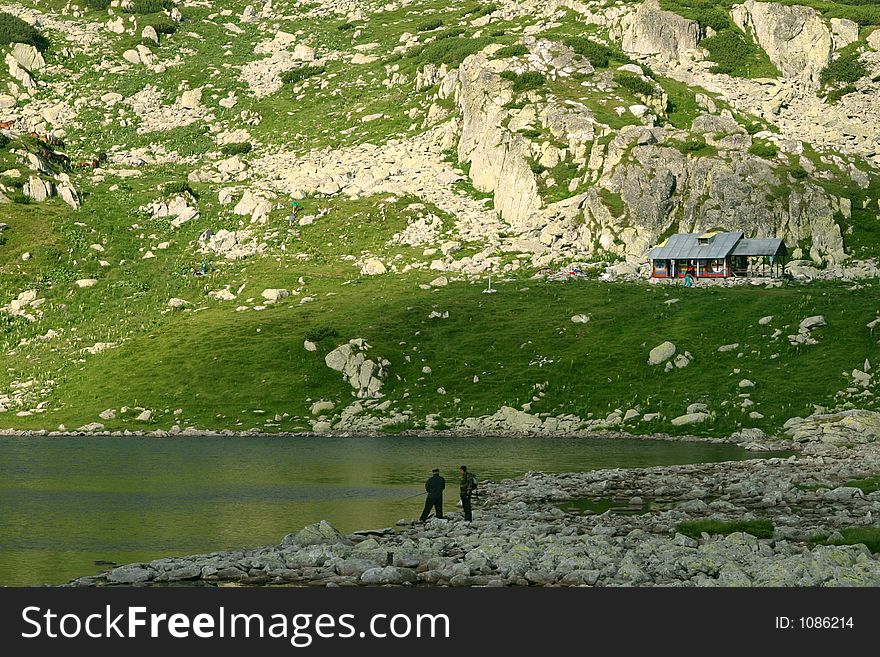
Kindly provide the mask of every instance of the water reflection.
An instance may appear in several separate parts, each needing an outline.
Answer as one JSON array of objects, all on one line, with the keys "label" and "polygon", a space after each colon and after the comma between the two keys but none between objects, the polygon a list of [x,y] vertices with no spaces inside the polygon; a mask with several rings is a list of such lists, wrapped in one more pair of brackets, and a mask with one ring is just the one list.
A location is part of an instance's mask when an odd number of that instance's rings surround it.
[{"label": "water reflection", "polygon": [[432,467],[439,467],[447,480],[446,508],[453,509],[457,498],[457,469],[464,462],[483,482],[519,476],[528,471],[564,472],[614,467],[639,467],[754,458],[751,454],[731,446],[653,441],[552,439],[300,438],[184,438],[166,439],[89,437],[64,439],[0,438],[0,585],[57,583],[100,570],[93,563],[99,559],[122,563],[173,555],[278,543],[284,534],[325,518],[343,531],[389,526],[401,518],[415,518],[421,510],[420,493]]}]

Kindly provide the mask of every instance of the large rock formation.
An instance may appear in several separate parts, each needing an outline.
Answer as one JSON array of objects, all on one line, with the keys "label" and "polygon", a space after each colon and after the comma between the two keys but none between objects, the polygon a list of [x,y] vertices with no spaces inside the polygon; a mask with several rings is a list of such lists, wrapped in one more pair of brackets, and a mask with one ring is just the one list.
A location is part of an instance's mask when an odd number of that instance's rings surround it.
[{"label": "large rock formation", "polygon": [[494,192],[495,207],[506,221],[513,225],[522,226],[541,205],[536,182],[527,159],[530,153],[527,139],[508,130],[502,125],[509,112],[503,107],[513,99],[510,83],[498,75],[507,68],[504,62],[490,60],[484,53],[467,58],[460,68],[458,102],[462,115],[462,128],[458,148],[459,161],[471,163],[470,176],[475,188],[483,192]]},{"label": "large rock formation", "polygon": [[661,10],[657,0],[649,0],[638,8],[636,12],[622,21],[622,48],[626,52],[638,55],[652,55],[664,60],[675,61],[680,60],[686,51],[693,51],[697,49],[701,33],[699,24],[672,12]]},{"label": "large rock formation", "polygon": [[835,45],[831,30],[819,13],[813,7],[791,6],[747,0],[744,4],[735,7],[732,12],[733,21],[744,31],[751,34],[784,76],[798,79],[817,86],[820,73],[830,61]]}]

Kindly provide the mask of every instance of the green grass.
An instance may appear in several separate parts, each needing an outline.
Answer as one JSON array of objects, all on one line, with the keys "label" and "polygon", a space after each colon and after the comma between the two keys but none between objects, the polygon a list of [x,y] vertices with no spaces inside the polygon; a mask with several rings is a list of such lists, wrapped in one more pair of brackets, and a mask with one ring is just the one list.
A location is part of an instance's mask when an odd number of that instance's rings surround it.
[{"label": "green grass", "polygon": [[746,533],[760,539],[772,538],[774,527],[770,521],[766,520],[724,522],[713,520],[699,520],[680,523],[677,527],[677,532],[698,540],[703,532],[712,535],[727,535],[738,532]]},{"label": "green grass", "polygon": [[[876,294],[830,283],[777,289],[694,290],[671,308],[662,302],[681,291],[631,284],[609,286],[585,281],[560,284],[531,281],[528,267],[498,283],[498,295],[482,295],[483,283],[456,282],[430,293],[418,288],[440,274],[424,269],[366,279],[346,256],[375,255],[399,268],[432,260],[417,249],[388,243],[415,216],[405,208],[417,198],[302,199],[300,215],[330,212],[310,226],[289,228],[284,210],[273,211],[266,226],[253,226],[218,204],[217,191],[228,184],[188,182],[187,175],[217,157],[247,149],[242,145],[221,146],[203,123],[151,134],[139,134],[137,122],[109,121],[105,107],[86,102],[65,138],[72,159],[89,159],[119,144],[126,149],[161,147],[191,161],[138,166],[139,177],[93,180],[91,172],[70,172],[84,200],[77,212],[58,201],[3,205],[3,221],[11,225],[0,248],[0,306],[30,287],[47,300],[38,323],[8,318],[0,329],[0,344],[8,364],[0,373],[0,392],[17,380],[52,381],[47,412],[30,418],[0,413],[0,427],[41,428],[91,423],[105,407],[138,404],[157,409],[155,427],[167,428],[174,422],[220,428],[249,428],[255,407],[296,416],[281,428],[307,425],[309,398],[335,399],[338,411],[353,399],[350,387],[323,365],[323,354],[350,338],[363,337],[393,363],[385,392],[394,409],[412,409],[414,419],[437,412],[445,422],[531,401],[534,383],[549,381],[547,396],[533,405],[534,412],[602,417],[615,408],[635,407],[664,414],[655,425],[633,425],[633,430],[683,432],[668,423],[694,401],[707,401],[717,416],[714,424],[688,430],[718,436],[748,425],[774,432],[790,416],[810,414],[813,402],[829,405],[846,380],[827,373],[850,371],[866,357],[880,359],[877,343],[863,326],[876,315]],[[410,137],[422,128],[407,113],[426,110],[430,92],[415,92],[410,83],[385,87],[385,66],[403,31],[413,32],[431,14],[454,26],[421,35],[432,43],[411,50],[396,61],[407,76],[429,61],[453,66],[492,42],[516,51],[525,22],[496,17],[480,38],[459,16],[471,6],[427,2],[383,12],[341,31],[338,16],[291,15],[278,19],[278,29],[291,33],[306,29],[321,51],[346,51],[356,44],[378,43],[379,62],[355,66],[329,65],[319,78],[302,78],[276,94],[256,99],[230,68],[254,58],[254,48],[268,36],[250,24],[232,38],[207,7],[187,6],[181,33],[166,35],[155,54],[181,63],[150,79],[170,103],[187,86],[211,85],[203,98],[222,130],[245,128],[261,154],[278,149],[308,150]],[[822,163],[820,183],[829,194],[853,199],[853,218],[840,221],[853,255],[875,255],[880,241],[876,210],[880,187],[875,175],[866,190],[851,185],[845,171]],[[107,34],[91,53],[78,51],[61,65],[82,75],[71,82],[99,95],[113,89],[128,97],[144,87],[143,70],[112,75],[94,64],[119,58],[138,38]],[[613,131],[635,120],[613,110],[636,101],[630,88],[598,93],[570,80],[544,80],[541,96],[581,102]],[[235,263],[196,252],[197,236],[205,230],[252,228],[268,242],[268,256]],[[816,347],[797,349],[755,325],[756,318],[771,314],[791,328],[807,315],[826,314],[829,320]],[[186,192],[198,197],[199,219],[174,230],[167,219],[149,220],[138,208],[167,195]],[[698,112],[693,90],[672,80],[655,78],[669,95],[668,122],[687,129]],[[698,358],[687,370],[665,373],[645,365],[648,350],[668,338]],[[557,184],[539,189],[545,203],[569,196],[568,183],[580,173],[569,158],[548,172]],[[303,288],[300,294],[261,311],[234,312],[237,305],[255,306],[264,287]],[[752,395],[765,420],[752,421],[739,409],[736,382],[745,375],[759,383]],[[557,40],[603,36],[567,15],[551,31]],[[615,48],[574,41],[583,56],[605,56],[609,66],[627,61]],[[0,171],[21,166],[10,149],[37,148],[25,138],[0,149]],[[237,301],[221,303],[206,296],[207,291],[245,286]],[[737,362],[717,352],[717,346],[736,340],[749,347]],[[621,197],[602,189],[600,198],[615,216],[624,216]],[[464,179],[454,186],[476,200],[492,199]],[[185,298],[197,310],[166,312],[169,297]],[[95,357],[81,351],[99,341],[121,344]],[[231,91],[240,101],[231,111],[215,103]],[[521,131],[530,140],[550,139],[537,125]],[[589,325],[573,325],[569,317],[584,311],[594,316]],[[98,278],[95,288],[79,289],[72,284],[78,278]],[[204,258],[212,271],[206,278],[190,274]],[[242,110],[261,115],[260,124],[242,123]],[[449,319],[427,320],[434,308],[451,311]],[[320,344],[315,354],[301,348],[307,336]],[[5,176],[1,183],[19,191],[23,180]],[[137,17],[140,26],[165,17],[157,13]],[[184,405],[185,415],[174,419],[163,410]],[[53,341],[37,341],[50,328],[62,334]],[[461,255],[477,253],[483,245],[465,243]],[[385,117],[362,125],[360,116],[377,113]],[[423,365],[432,366],[432,377],[420,380]],[[110,429],[131,427],[122,416]],[[50,87],[40,86],[36,99],[42,102]],[[451,219],[431,206],[449,229]],[[794,161],[783,173],[797,176]],[[246,2],[229,6],[238,14]],[[158,257],[143,261],[147,249]],[[299,305],[305,294],[316,300]]]},{"label": "green grass", "polygon": [[874,476],[868,478],[856,480],[851,480],[845,483],[844,486],[851,487],[855,487],[861,489],[866,494],[871,494],[869,493],[880,491],[880,476]]},{"label": "green grass", "polygon": [[851,527],[841,529],[840,532],[842,539],[819,541],[825,544],[832,545],[854,545],[863,544],[874,554],[880,553],[880,528],[876,527]]}]

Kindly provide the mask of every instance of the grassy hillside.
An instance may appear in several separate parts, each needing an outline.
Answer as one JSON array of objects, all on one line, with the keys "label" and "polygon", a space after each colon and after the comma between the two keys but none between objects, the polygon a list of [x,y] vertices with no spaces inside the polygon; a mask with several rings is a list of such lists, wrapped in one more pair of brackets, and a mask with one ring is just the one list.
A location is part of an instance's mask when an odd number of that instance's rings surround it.
[{"label": "grassy hillside", "polygon": [[[67,171],[83,202],[77,210],[57,199],[29,203],[22,192],[41,144],[23,132],[0,145],[0,182],[13,202],[0,205],[0,221],[10,226],[0,234],[0,307],[33,289],[41,305],[28,309],[34,320],[0,311],[0,428],[81,427],[112,407],[118,417],[101,421],[108,430],[186,427],[297,431],[312,428],[311,402],[332,400],[331,421],[353,400],[351,387],[324,364],[324,354],[351,338],[366,338],[374,355],[392,362],[383,390],[389,409],[410,417],[388,431],[424,426],[427,415],[438,415],[441,426],[507,405],[545,414],[603,418],[616,409],[661,414],[655,422],[632,422],[632,432],[677,431],[669,422],[693,403],[706,403],[713,421],[687,430],[722,436],[744,425],[777,431],[788,417],[812,413],[813,405],[874,407],[873,397],[837,395],[851,385],[846,372],[880,360],[877,339],[866,326],[880,311],[873,285],[824,284],[687,290],[641,284],[533,280],[528,266],[493,284],[499,292],[485,295],[486,278],[450,275],[449,286],[422,289],[442,273],[428,268],[436,254],[392,239],[410,224],[432,214],[440,220],[436,243],[457,238],[454,218],[422,198],[391,192],[359,198],[313,194],[299,200],[298,216],[315,218],[309,225],[288,224],[289,198],[279,195],[263,221],[237,215],[220,198],[226,187],[240,193],[260,180],[207,182],[215,164],[237,150],[246,166],[284,150],[299,154],[366,143],[380,145],[421,134],[430,110],[455,115],[453,98],[436,99],[436,85],[417,91],[412,79],[428,64],[451,67],[492,42],[509,47],[502,56],[522,57],[524,32],[567,43],[596,66],[602,84],[575,78],[524,78],[515,102],[551,96],[562,103],[581,103],[615,132],[640,120],[618,109],[641,102],[640,88],[610,83],[637,79],[615,70],[630,60],[615,48],[596,45],[608,35],[562,10],[550,20],[524,19],[484,2],[413,2],[354,19],[319,4],[279,3],[277,20],[238,20],[248,2],[180,4],[182,23],[171,20],[171,3],[140,1],[118,16],[139,27],[124,34],[107,32],[108,4],[99,0],[74,2],[82,16],[65,15],[66,0],[14,3],[56,13],[87,36],[84,24],[96,23],[97,39],[85,46],[50,22],[41,25],[47,67],[26,104],[37,108],[35,121],[62,100],[75,116],[61,132],[71,162],[89,161],[105,152],[110,163]],[[828,191],[854,202],[850,218],[840,218],[849,252],[862,258],[878,254],[876,175],[860,188],[846,172],[849,161],[809,147],[805,152]],[[281,30],[316,49],[319,64],[294,67],[277,93],[253,94],[242,71],[262,45]],[[186,90],[203,88],[199,118],[185,125],[148,131],[128,100],[149,86],[162,96],[158,111],[171,107]],[[266,248],[258,257],[235,261],[199,250],[200,235],[221,230],[249,230]],[[686,131],[699,113],[696,88],[650,74],[670,102],[659,123]],[[559,201],[585,189],[584,174],[563,160],[549,169],[555,186],[539,189],[544,202]],[[143,208],[156,201],[170,201],[182,190],[200,216],[176,228],[169,217],[152,217]],[[670,372],[646,364],[649,350],[667,339],[695,357],[688,367]],[[818,345],[796,348],[785,339],[804,317],[825,314],[829,326],[817,330]],[[166,68],[161,72],[125,61],[122,54],[140,46]],[[359,264],[370,257],[380,257],[390,273],[376,277],[361,275]],[[336,331],[309,353],[302,346],[307,335],[325,327]],[[293,296],[268,306],[260,295],[265,288],[291,289]],[[624,211],[620,195],[603,189],[602,198],[617,218]],[[487,201],[465,178],[455,188],[477,204]],[[523,134],[537,141],[552,141],[537,119]],[[498,250],[497,270],[528,257]],[[485,244],[463,242],[455,256],[476,255]],[[728,3],[680,2],[682,8],[728,7]],[[159,45],[139,35],[147,24],[159,31]],[[237,299],[221,302],[207,294],[226,289]],[[0,94],[13,82],[5,67],[0,70]],[[141,408],[154,411],[150,422],[136,421]],[[576,313],[592,316],[586,325],[570,322]],[[188,303],[179,310],[167,306],[172,297]],[[734,342],[741,346],[722,354],[717,347]],[[612,133],[596,138],[600,146],[613,141]],[[854,1],[835,5],[872,10]],[[755,388],[740,389],[742,378],[755,382]],[[391,83],[395,74],[409,76],[406,83]],[[208,276],[192,275],[204,262]],[[745,393],[755,405],[742,408]],[[774,315],[768,327],[756,321]],[[125,100],[103,99],[116,92]]]}]

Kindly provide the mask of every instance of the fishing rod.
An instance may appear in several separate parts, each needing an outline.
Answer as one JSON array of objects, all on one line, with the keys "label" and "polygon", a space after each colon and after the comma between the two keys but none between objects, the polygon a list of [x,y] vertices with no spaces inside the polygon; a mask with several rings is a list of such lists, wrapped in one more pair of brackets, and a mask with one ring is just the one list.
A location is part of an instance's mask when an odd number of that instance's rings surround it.
[{"label": "fishing rod", "polygon": [[403,498],[397,501],[404,501],[420,496],[425,495],[428,493],[426,492],[420,492],[413,495]]}]

